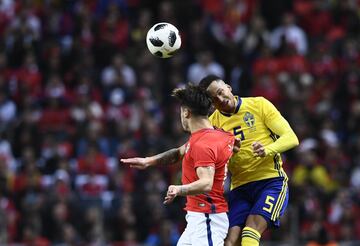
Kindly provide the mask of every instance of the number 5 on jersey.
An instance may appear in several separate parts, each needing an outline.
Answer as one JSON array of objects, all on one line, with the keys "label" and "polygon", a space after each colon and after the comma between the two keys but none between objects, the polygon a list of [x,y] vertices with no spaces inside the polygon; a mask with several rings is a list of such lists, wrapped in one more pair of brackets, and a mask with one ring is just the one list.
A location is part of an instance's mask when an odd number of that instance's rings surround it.
[{"label": "number 5 on jersey", "polygon": [[245,138],[243,131],[241,130],[241,126],[240,126],[233,128],[233,133],[235,136],[239,135],[241,136],[241,140],[242,142]]}]

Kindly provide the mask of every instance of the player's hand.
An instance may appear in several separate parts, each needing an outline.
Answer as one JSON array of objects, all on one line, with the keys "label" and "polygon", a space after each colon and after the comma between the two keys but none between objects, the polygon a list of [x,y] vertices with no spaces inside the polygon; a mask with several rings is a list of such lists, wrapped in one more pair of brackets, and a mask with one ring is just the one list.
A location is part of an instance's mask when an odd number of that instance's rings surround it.
[{"label": "player's hand", "polygon": [[134,158],[120,159],[120,162],[126,164],[130,164],[128,165],[132,168],[136,168],[141,170],[145,169],[150,166],[151,166],[151,162],[149,158],[144,158],[136,157]]},{"label": "player's hand", "polygon": [[233,153],[236,153],[240,151],[241,143],[241,139],[237,138],[235,138],[235,140],[233,148]]},{"label": "player's hand", "polygon": [[259,142],[255,142],[252,144],[253,152],[254,156],[257,157],[265,157],[266,155],[264,146],[260,143]]},{"label": "player's hand", "polygon": [[168,188],[167,194],[164,201],[164,204],[168,204],[172,202],[175,198],[175,197],[179,195],[180,191],[180,186],[176,185],[170,185]]}]

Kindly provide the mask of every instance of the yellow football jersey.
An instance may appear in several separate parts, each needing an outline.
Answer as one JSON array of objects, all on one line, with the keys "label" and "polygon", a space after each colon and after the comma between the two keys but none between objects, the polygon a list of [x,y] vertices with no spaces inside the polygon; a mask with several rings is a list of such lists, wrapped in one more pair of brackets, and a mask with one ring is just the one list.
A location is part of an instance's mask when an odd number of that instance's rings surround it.
[{"label": "yellow football jersey", "polygon": [[[275,177],[287,177],[282,167],[282,161],[280,153],[298,145],[298,139],[288,123],[282,116],[272,103],[262,97],[257,97],[237,98],[237,106],[234,114],[226,114],[216,110],[213,113],[209,118],[213,125],[226,131],[232,132],[237,137],[242,139],[240,151],[234,154],[231,159],[228,167],[231,174],[231,190],[246,183]],[[257,141],[265,147],[266,157],[255,157],[252,148],[252,144]],[[281,138],[277,139],[278,135]]]}]

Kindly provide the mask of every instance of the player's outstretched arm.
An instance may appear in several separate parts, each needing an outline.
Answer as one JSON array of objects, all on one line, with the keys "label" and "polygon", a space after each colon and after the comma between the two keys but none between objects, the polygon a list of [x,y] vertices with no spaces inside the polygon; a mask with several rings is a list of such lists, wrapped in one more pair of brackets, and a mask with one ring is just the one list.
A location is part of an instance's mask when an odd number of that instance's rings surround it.
[{"label": "player's outstretched arm", "polygon": [[269,145],[265,146],[258,142],[254,142],[252,145],[254,157],[264,157],[269,155],[272,156],[278,153],[282,153],[300,144],[296,135],[286,120],[283,118],[279,120],[272,122],[269,128],[273,132],[280,137],[276,141]]},{"label": "player's outstretched arm", "polygon": [[184,185],[170,185],[168,188],[167,194],[164,201],[164,204],[168,204],[172,202],[175,198],[177,196],[182,196],[202,194],[203,193],[210,192],[212,188],[213,184],[214,176],[215,172],[215,168],[211,166],[206,166],[208,167],[198,167],[196,170],[197,175],[199,179],[194,182]]},{"label": "player's outstretched arm", "polygon": [[146,169],[148,167],[158,165],[167,165],[177,163],[183,156],[185,152],[185,145],[182,146],[177,148],[175,148],[171,149],[162,153],[149,157],[141,158],[143,157],[136,157],[132,158],[120,159],[121,162],[125,164],[129,164],[132,168],[142,169]]},{"label": "player's outstretched arm", "polygon": [[282,117],[276,121],[274,121],[269,124],[269,128],[277,135],[280,137],[273,143],[269,145],[264,148],[266,155],[270,154],[271,155],[284,152],[298,145],[299,145],[299,141],[296,135],[293,130],[290,126],[288,122]]},{"label": "player's outstretched arm", "polygon": [[285,119],[271,102],[264,98],[261,101],[263,115],[263,119],[266,126],[270,129],[272,133],[273,133],[280,137],[270,145],[264,146],[260,143],[254,142],[252,148],[253,146],[254,155],[262,157],[270,155],[271,156],[275,155],[275,154],[284,152],[298,145],[299,145],[299,141],[296,135],[286,119]]}]

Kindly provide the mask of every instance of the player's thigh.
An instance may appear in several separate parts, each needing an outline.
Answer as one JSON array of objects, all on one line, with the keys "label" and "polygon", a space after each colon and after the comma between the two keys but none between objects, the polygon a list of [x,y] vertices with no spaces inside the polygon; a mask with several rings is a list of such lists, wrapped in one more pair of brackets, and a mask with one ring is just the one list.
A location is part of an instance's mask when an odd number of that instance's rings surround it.
[{"label": "player's thigh", "polygon": [[287,206],[288,202],[289,194],[287,181],[283,179],[279,178],[280,179],[275,179],[270,181],[263,189],[254,204],[251,210],[250,214],[255,215],[261,215],[266,221],[268,225],[278,227],[280,224],[280,217],[284,212]]},{"label": "player's thigh", "polygon": [[228,219],[226,213],[216,214],[208,214],[200,213],[188,212],[186,219],[188,223],[186,228],[180,239],[179,238],[178,246],[182,245],[207,246],[209,245],[220,246],[224,245],[224,241],[228,231]]},{"label": "player's thigh", "polygon": [[191,242],[190,234],[191,232],[188,228],[187,226],[184,231],[181,235],[177,243],[177,246],[190,246],[192,245]]},{"label": "player's thigh", "polygon": [[230,230],[231,228],[236,226],[242,228],[244,227],[247,218],[250,213],[253,206],[253,204],[249,202],[249,199],[243,194],[247,194],[241,189],[236,189],[231,191],[229,195],[229,202],[228,200],[229,206],[229,226]]},{"label": "player's thigh", "polygon": [[215,214],[210,214],[206,223],[207,225],[207,236],[209,245],[219,246],[223,246],[224,244],[225,239],[227,235],[229,227],[228,215],[225,213],[219,213]]},{"label": "player's thigh", "polygon": [[187,223],[186,227],[184,231],[181,235],[177,243],[177,246],[191,246],[191,234],[194,232],[196,224],[195,226],[193,222],[194,221],[194,217],[193,219],[192,216],[187,213],[185,217]]}]

